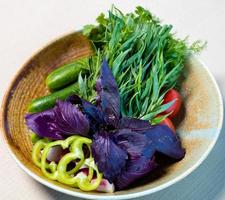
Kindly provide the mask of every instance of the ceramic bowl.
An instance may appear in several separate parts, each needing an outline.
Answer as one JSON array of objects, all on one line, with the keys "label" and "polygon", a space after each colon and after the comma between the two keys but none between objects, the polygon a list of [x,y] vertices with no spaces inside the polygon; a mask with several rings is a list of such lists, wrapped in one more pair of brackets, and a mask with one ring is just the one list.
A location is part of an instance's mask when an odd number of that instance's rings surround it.
[{"label": "ceramic bowl", "polygon": [[10,153],[22,169],[39,182],[51,188],[64,193],[75,196],[90,199],[125,199],[143,196],[163,189],[177,182],[185,177],[198,167],[208,155],[215,144],[221,129],[223,117],[223,108],[221,95],[217,85],[213,77],[205,65],[194,56],[189,56],[186,61],[185,66],[185,78],[183,81],[181,92],[184,100],[183,112],[178,116],[175,122],[177,127],[177,131],[181,139],[183,146],[186,150],[186,155],[184,159],[179,162],[166,166],[158,173],[139,181],[131,188],[110,194],[94,192],[84,192],[78,189],[69,187],[54,181],[52,181],[44,177],[39,168],[34,165],[31,158],[32,145],[24,119],[28,103],[34,98],[45,95],[49,92],[44,83],[46,76],[56,67],[80,57],[91,54],[92,50],[89,41],[79,33],[77,32],[65,36],[51,43],[34,55],[17,73],[9,86],[4,98],[1,110],[1,128]]}]

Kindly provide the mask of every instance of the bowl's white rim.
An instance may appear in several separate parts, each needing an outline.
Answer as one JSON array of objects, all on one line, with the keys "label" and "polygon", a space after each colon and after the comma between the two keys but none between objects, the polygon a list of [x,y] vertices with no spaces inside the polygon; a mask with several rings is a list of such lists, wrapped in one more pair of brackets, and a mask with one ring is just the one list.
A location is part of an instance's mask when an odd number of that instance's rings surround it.
[{"label": "bowl's white rim", "polygon": [[183,179],[196,169],[205,160],[215,145],[216,142],[220,134],[222,128],[223,122],[223,99],[220,90],[216,81],[214,77],[205,64],[201,59],[197,58],[197,56],[193,55],[192,56],[202,65],[209,75],[216,89],[217,95],[218,93],[219,103],[220,113],[218,113],[219,115],[219,121],[217,129],[215,133],[215,137],[214,137],[205,153],[202,156],[195,164],[186,171],[178,176],[172,180],[168,182],[150,189],[143,191],[129,194],[115,195],[115,196],[107,194],[107,192],[105,196],[102,192],[101,196],[92,194],[87,194],[68,190],[59,186],[54,185],[45,180],[41,178],[31,171],[19,161],[19,160],[14,154],[10,148],[8,144],[7,143],[7,148],[9,152],[19,166],[28,174],[36,180],[46,186],[57,191],[73,196],[81,198],[90,199],[100,199],[98,200],[105,199],[115,200],[122,199],[129,199],[143,196],[151,194],[166,188],[170,186]]}]

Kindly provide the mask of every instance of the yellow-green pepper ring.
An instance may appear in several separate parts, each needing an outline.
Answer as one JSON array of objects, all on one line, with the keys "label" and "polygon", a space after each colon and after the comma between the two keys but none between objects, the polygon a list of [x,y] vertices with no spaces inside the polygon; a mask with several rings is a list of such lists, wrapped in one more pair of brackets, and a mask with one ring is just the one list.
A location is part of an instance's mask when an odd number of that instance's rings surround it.
[{"label": "yellow-green pepper ring", "polygon": [[[90,146],[92,142],[90,139],[82,137],[77,138],[71,145],[70,148],[70,152],[73,152],[77,157],[77,159],[81,159],[80,160],[73,169],[67,172],[67,173],[72,174],[76,173],[79,167],[80,168],[82,166],[84,159],[83,146],[85,143],[88,147],[90,152],[90,157],[91,155],[91,150]],[[75,157],[74,161],[76,159]]]},{"label": "yellow-green pepper ring", "polygon": [[[83,144],[90,146],[91,142],[92,142],[90,139],[82,137],[78,138],[79,139],[74,140],[70,147],[70,150],[71,152],[67,154],[62,157],[58,164],[58,168],[57,169],[59,174],[58,175],[58,181],[67,184],[72,185],[76,183],[76,177],[69,176],[72,174],[76,173],[80,168],[83,165],[84,161]],[[68,172],[67,171],[67,167],[70,162],[77,160],[78,159],[80,160],[73,169]]]},{"label": "yellow-green pepper ring", "polygon": [[[64,149],[68,148],[71,144],[74,141],[80,137],[81,136],[72,136],[64,140],[60,140],[48,143],[44,148],[41,158],[41,169],[44,175],[52,180],[57,180],[58,173],[57,169],[57,165],[53,160],[49,165],[47,162],[47,157],[49,152],[53,146],[60,146]],[[49,170],[47,172],[47,169],[51,169]]]},{"label": "yellow-green pepper ring", "polygon": [[92,177],[86,176],[87,177],[80,175],[80,177],[78,173],[77,177],[78,179],[77,184],[80,189],[84,191],[89,191],[97,189],[97,188],[99,185],[102,179],[102,176],[104,176],[100,173],[99,172],[96,165],[95,166],[94,159],[92,158],[90,158],[85,160],[85,165],[89,167],[89,171],[90,169],[90,168],[94,171],[96,171],[96,179],[94,181],[92,180],[93,176],[93,172],[91,176]]},{"label": "yellow-green pepper ring", "polygon": [[45,147],[47,145],[47,141],[46,139],[42,139],[38,141],[37,141],[33,147],[32,152],[32,159],[36,166],[41,167],[41,152]]},{"label": "yellow-green pepper ring", "polygon": [[[65,140],[61,140],[48,143],[44,140],[39,140],[34,146],[32,157],[36,165],[40,167],[45,176],[52,180],[57,180],[62,183],[69,185],[73,187],[78,187],[84,191],[88,191],[96,189],[99,185],[102,179],[102,174],[98,170],[95,164],[91,154],[91,150],[90,146],[92,142],[90,139],[79,136],[71,136]],[[59,162],[58,165],[55,162],[47,163],[47,156],[50,150],[53,146],[57,146],[60,145],[64,149],[69,147],[70,152],[64,155]],[[89,169],[88,176],[84,175],[82,177],[82,173],[78,173],[75,177],[74,175],[80,168],[84,163]],[[71,171],[67,171],[67,165],[72,161],[77,159],[81,159]],[[82,148],[85,143],[90,151],[90,157],[86,159],[84,157],[83,148]],[[94,170],[97,176],[95,180],[93,181]],[[41,163],[40,160],[40,156],[42,149],[43,151],[41,157]]]}]

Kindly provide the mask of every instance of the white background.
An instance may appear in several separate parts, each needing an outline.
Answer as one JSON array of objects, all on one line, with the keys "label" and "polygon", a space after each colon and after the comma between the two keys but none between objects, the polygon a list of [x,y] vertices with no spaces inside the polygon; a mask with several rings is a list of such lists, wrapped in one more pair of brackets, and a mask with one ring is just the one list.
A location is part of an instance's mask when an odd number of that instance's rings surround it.
[{"label": "white background", "polygon": [[[95,17],[101,12],[107,11],[113,3],[123,11],[132,11],[136,5],[141,5],[149,9],[166,23],[172,23],[180,38],[190,34],[190,40],[202,39],[208,41],[208,47],[200,56],[208,67],[215,77],[224,97],[225,93],[225,0],[143,0],[141,1],[129,0],[112,1],[102,0],[0,0],[0,98],[2,99],[5,90],[10,80],[21,65],[35,52],[44,45],[60,35],[80,29],[85,24],[94,23]],[[214,149],[206,160],[199,168],[186,178],[180,182],[162,191],[156,193],[150,196],[140,198],[138,199],[165,200],[169,199],[178,200],[220,200],[225,199],[225,128],[224,126],[221,135]],[[0,199],[15,200],[51,200],[55,199],[66,200],[75,200],[76,198],[59,193],[41,185],[31,178],[21,170],[10,156],[0,136]]]}]

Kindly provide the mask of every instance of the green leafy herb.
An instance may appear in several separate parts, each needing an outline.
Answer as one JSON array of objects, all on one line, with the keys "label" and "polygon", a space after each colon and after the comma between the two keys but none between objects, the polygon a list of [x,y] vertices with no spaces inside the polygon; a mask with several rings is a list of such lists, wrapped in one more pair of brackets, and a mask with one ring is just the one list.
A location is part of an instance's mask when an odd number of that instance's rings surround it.
[{"label": "green leafy herb", "polygon": [[171,25],[161,25],[159,20],[148,11],[141,7],[137,7],[134,13],[123,14],[122,12],[113,6],[109,12],[107,18],[103,13],[97,18],[98,26],[85,26],[83,32],[93,43],[98,52],[97,56],[94,56],[94,63],[91,70],[91,78],[87,86],[92,92],[99,70],[100,60],[106,57],[119,86],[121,102],[121,111],[123,116],[130,116],[150,120],[154,119],[156,115],[167,109],[169,105],[162,105],[165,93],[170,89],[176,86],[183,69],[185,58],[190,51],[200,51],[204,45],[199,41],[195,42],[189,47],[187,43],[187,38],[183,40],[175,38]]}]

